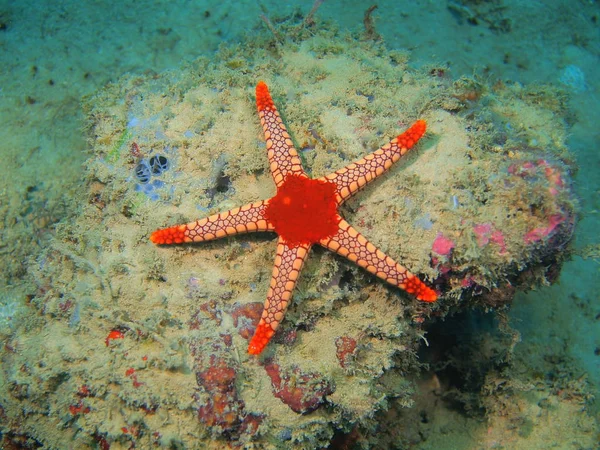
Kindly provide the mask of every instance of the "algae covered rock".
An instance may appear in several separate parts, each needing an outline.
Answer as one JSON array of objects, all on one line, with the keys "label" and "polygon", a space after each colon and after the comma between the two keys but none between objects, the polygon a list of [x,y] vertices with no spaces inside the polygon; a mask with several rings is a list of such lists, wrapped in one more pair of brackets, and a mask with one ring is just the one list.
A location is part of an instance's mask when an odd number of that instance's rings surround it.
[{"label": "algae covered rock", "polygon": [[[151,77],[129,76],[86,100],[91,154],[82,191],[80,214],[61,225],[56,239],[31,270],[36,287],[30,303],[40,314],[8,339],[15,347],[27,341],[27,351],[7,353],[3,362],[2,421],[53,447],[106,445],[147,447],[202,448],[324,448],[336,434],[358,426],[376,430],[372,416],[395,397],[410,407],[413,388],[406,375],[419,368],[415,352],[427,329],[427,319],[436,320],[451,311],[478,306],[493,308],[510,304],[514,291],[554,280],[574,226],[574,206],[561,98],[548,89],[499,84],[490,86],[473,79],[450,80],[440,68],[411,69],[403,55],[387,51],[383,46],[323,32],[294,44],[271,45],[259,41],[221,50],[212,60],[202,59],[185,68]],[[308,172],[314,177],[325,175],[379,148],[420,117],[428,122],[428,132],[416,150],[344,205],[342,214],[376,245],[429,282],[441,295],[435,304],[422,304],[327,251],[314,250],[306,263],[285,318],[269,348],[257,359],[245,351],[261,313],[275,253],[275,236],[267,233],[232,237],[196,245],[158,248],[147,239],[153,229],[196,219],[249,202],[271,197],[275,193],[254,103],[254,86],[258,80],[266,80]]]}]

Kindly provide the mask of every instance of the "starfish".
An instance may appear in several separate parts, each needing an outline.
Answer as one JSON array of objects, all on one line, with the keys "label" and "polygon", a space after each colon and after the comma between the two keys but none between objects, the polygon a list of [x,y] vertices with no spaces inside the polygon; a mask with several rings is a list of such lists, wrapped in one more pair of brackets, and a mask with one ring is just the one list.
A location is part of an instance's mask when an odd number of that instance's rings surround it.
[{"label": "starfish", "polygon": [[425,302],[434,302],[437,298],[436,292],[408,270],[378,249],[339,215],[337,208],[361,188],[385,172],[414,146],[426,131],[426,121],[418,120],[410,128],[376,151],[337,171],[317,179],[312,179],[304,172],[300,159],[273,101],[266,84],[261,81],[256,85],[256,105],[264,132],[271,173],[277,188],[276,195],[269,199],[251,203],[192,222],[154,231],[149,238],[154,244],[175,244],[206,241],[247,232],[271,231],[279,234],[272,276],[262,316],[247,349],[250,354],[257,355],[264,350],[283,318],[302,267],[312,245],[318,244],[348,259],[369,272]]}]

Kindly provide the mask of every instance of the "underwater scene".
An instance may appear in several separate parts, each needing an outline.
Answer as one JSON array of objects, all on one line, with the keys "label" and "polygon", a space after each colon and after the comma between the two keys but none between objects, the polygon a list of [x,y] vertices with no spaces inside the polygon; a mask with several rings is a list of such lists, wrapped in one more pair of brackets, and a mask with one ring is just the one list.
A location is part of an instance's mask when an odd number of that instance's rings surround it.
[{"label": "underwater scene", "polygon": [[315,0],[306,2],[154,0],[12,1],[0,1],[0,157],[0,449],[450,449],[600,449],[600,174],[599,117],[600,3],[590,0],[533,2],[512,0],[378,1]]}]

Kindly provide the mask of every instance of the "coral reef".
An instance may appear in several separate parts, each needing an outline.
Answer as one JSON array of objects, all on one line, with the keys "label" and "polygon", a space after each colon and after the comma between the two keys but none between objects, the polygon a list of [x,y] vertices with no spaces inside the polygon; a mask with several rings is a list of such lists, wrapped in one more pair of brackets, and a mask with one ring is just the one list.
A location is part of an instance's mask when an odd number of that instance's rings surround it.
[{"label": "coral reef", "polygon": [[[81,194],[81,214],[60,224],[45,253],[29,268],[35,287],[30,303],[37,313],[11,336],[11,349],[27,341],[27,351],[2,350],[0,416],[5,436],[29,436],[49,448],[123,448],[127,447],[202,448],[323,448],[342,435],[364,443],[387,423],[375,414],[398,414],[411,405],[414,392],[409,376],[420,368],[416,352],[429,326],[450,313],[476,307],[500,309],[511,302],[516,289],[528,289],[554,280],[564,257],[575,223],[575,202],[570,187],[572,162],[566,147],[562,98],[553,90],[498,83],[491,87],[475,79],[451,80],[432,69],[410,70],[404,55],[387,51],[383,45],[360,41],[325,30],[303,40],[278,45],[263,37],[236,48],[223,48],[212,60],[200,59],[184,69],[159,75],[126,77],[88,99],[86,109],[92,155],[86,166],[86,189]],[[328,252],[315,251],[306,266],[285,319],[265,354],[258,359],[244,352],[262,311],[275,244],[269,234],[162,249],[147,241],[150,231],[167,224],[183,222],[274,194],[260,128],[254,109],[253,87],[260,78],[268,81],[306,168],[314,176],[322,176],[378,148],[419,117],[428,120],[429,130],[417,152],[345,205],[344,213],[381,248],[430,281],[442,295],[436,304],[424,306]]]}]

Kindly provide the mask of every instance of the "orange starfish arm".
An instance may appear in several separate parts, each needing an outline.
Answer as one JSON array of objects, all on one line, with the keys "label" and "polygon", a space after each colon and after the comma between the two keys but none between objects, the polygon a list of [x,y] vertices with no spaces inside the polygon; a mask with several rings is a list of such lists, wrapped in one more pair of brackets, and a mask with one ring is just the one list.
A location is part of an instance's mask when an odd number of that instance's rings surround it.
[{"label": "orange starfish arm", "polygon": [[200,242],[210,240],[241,233],[261,231],[273,231],[274,229],[271,223],[265,219],[264,212],[267,205],[267,201],[259,201],[242,206],[228,211],[215,214],[203,219],[185,224],[177,225],[168,228],[156,230],[151,234],[150,239],[154,244],[176,244],[194,242]]},{"label": "orange starfish arm", "polygon": [[256,330],[249,344],[248,351],[250,354],[257,355],[261,353],[273,336],[283,317],[291,298],[294,287],[301,269],[311,246],[310,244],[306,244],[291,248],[280,238],[279,238],[271,281],[262,315]]},{"label": "orange starfish arm", "polygon": [[260,81],[256,87],[256,103],[259,116],[264,132],[268,157],[271,171],[275,183],[279,188],[287,174],[291,173],[305,175],[301,163],[301,161],[282,120],[273,102],[267,86],[264,82]]},{"label": "orange starfish arm", "polygon": [[407,269],[398,263],[378,249],[356,230],[341,218],[338,233],[332,237],[321,240],[321,245],[345,257],[371,273],[391,284],[399,287],[413,295],[419,300],[427,302],[433,302],[437,300],[437,293],[429,287]]},{"label": "orange starfish arm", "polygon": [[417,120],[410,128],[376,151],[353,163],[331,174],[321,178],[322,180],[331,181],[335,183],[337,187],[336,194],[337,205],[341,204],[365,185],[386,171],[412,148],[424,134],[426,130],[426,122],[423,120]]}]

